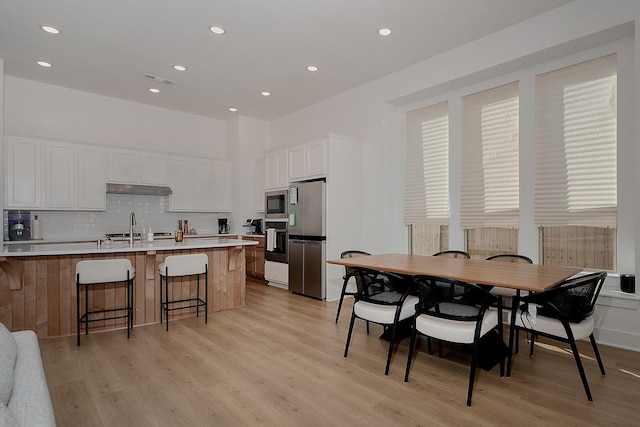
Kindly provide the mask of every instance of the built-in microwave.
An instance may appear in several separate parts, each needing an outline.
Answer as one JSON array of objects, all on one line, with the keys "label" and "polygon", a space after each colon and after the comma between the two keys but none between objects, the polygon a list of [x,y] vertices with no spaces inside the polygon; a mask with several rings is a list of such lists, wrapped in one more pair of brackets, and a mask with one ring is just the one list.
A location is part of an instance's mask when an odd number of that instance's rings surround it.
[{"label": "built-in microwave", "polygon": [[270,191],[265,193],[265,216],[267,219],[280,218],[288,218],[288,211],[287,213],[288,206],[288,202],[287,198],[288,192],[287,190],[280,190],[276,191]]}]

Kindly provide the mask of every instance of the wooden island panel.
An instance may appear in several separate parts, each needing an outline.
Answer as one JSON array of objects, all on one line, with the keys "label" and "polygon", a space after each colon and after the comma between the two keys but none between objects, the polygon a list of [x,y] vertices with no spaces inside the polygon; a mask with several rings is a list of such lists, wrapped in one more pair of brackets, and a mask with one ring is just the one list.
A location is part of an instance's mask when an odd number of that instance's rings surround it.
[{"label": "wooden island panel", "polygon": [[[209,313],[245,306],[245,268],[243,247],[232,247],[197,249],[76,255],[61,255],[18,257],[12,257],[12,266],[19,269],[22,276],[22,287],[10,290],[8,280],[0,281],[0,321],[11,331],[30,329],[35,331],[40,338],[76,334],[76,300],[75,269],[78,262],[84,259],[99,259],[128,258],[132,263],[136,272],[134,280],[134,326],[159,323],[160,319],[159,277],[158,268],[166,256],[194,253],[206,253],[209,260],[208,279],[209,283],[208,308]],[[125,305],[125,288],[121,283],[93,284],[88,291],[89,310],[94,310]],[[171,278],[169,293],[169,299],[180,299],[194,297],[196,293],[196,276]],[[125,328],[126,318],[106,321],[93,322],[89,325],[90,331]],[[170,312],[171,320],[195,316],[195,308]],[[201,277],[201,296],[203,296],[205,280]],[[230,258],[233,258],[234,270],[230,270]],[[236,256],[239,250],[242,256]]]}]

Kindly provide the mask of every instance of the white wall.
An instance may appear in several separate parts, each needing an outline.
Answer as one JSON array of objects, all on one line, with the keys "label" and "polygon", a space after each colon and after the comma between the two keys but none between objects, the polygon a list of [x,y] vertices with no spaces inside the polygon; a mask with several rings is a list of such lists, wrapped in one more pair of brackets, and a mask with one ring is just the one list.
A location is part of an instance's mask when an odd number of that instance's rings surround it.
[{"label": "white wall", "polygon": [[5,76],[4,111],[5,132],[83,142],[135,148],[213,158],[225,158],[225,123],[221,121],[94,94],[7,76]]},{"label": "white wall", "polygon": [[[278,146],[325,132],[340,133],[363,141],[362,166],[363,196],[361,249],[374,253],[407,251],[406,231],[402,223],[402,209],[404,137],[404,113],[419,103],[451,91],[489,80],[530,66],[559,58],[635,34],[630,61],[635,61],[635,73],[627,81],[627,87],[634,87],[632,94],[623,94],[631,108],[640,104],[640,47],[639,36],[640,2],[628,0],[605,2],[594,0],[577,0],[562,7],[453,50],[274,121],[271,125],[271,146]],[[622,151],[621,193],[630,195],[631,201],[620,201],[621,222],[630,232],[631,238],[622,238],[619,256],[624,266],[634,272],[640,265],[640,229],[639,217],[640,203],[630,183],[640,186],[639,136],[640,128],[621,136]],[[598,312],[597,335],[600,342],[640,350],[640,296],[627,298],[614,291],[618,279],[613,275]],[[631,112],[622,111],[621,120],[629,120],[630,114],[640,124],[640,107]],[[462,240],[462,235],[451,229],[451,243],[455,248]],[[535,237],[535,230],[529,230],[529,237]],[[630,217],[635,222],[629,229]],[[452,199],[457,197],[453,187]],[[457,219],[452,211],[452,222]]]}]

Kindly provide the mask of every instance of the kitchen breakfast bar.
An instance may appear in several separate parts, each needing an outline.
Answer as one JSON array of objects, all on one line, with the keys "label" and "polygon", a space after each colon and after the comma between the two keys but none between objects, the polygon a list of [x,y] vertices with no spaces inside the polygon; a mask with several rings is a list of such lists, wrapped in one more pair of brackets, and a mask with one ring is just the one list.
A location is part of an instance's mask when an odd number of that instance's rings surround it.
[{"label": "kitchen breakfast bar", "polygon": [[[258,244],[254,241],[220,238],[185,238],[181,243],[171,239],[140,242],[117,241],[108,244],[95,242],[53,243],[4,245],[0,258],[0,322],[13,331],[28,329],[34,330],[40,338],[76,334],[76,284],[75,272],[77,263],[82,260],[91,260],[128,258],[135,268],[134,289],[134,326],[160,323],[160,307],[158,267],[167,256],[200,253],[206,254],[208,258],[208,313],[241,307],[245,306],[245,246]],[[122,305],[126,298],[125,287],[107,283],[92,286],[88,294],[90,309],[95,310]],[[193,277],[175,278],[170,289],[173,296],[185,298],[195,295],[197,280]],[[90,331],[126,328],[126,319],[91,322]],[[171,313],[171,320],[195,316],[195,309],[185,309]]]}]

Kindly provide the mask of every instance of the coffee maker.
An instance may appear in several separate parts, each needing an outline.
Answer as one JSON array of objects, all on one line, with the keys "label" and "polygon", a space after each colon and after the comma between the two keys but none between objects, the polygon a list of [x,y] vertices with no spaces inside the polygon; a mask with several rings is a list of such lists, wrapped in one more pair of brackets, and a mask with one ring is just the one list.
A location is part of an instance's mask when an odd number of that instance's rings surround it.
[{"label": "coffee maker", "polygon": [[8,235],[10,241],[23,241],[30,240],[31,216],[31,212],[27,211],[8,211],[8,229],[9,227]]},{"label": "coffee maker", "polygon": [[227,234],[229,233],[229,229],[228,220],[227,218],[219,218],[218,221],[218,233],[221,234]]},{"label": "coffee maker", "polygon": [[251,225],[253,229],[253,233],[256,234],[260,235],[263,234],[262,225],[262,219],[253,219],[251,223]]}]

